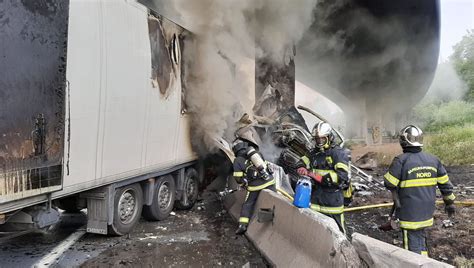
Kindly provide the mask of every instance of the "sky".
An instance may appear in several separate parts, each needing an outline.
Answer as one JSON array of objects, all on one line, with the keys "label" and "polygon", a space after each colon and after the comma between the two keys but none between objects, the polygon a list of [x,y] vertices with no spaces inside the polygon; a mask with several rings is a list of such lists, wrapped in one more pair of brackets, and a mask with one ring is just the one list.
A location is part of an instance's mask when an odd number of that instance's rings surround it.
[{"label": "sky", "polygon": [[452,47],[461,40],[466,33],[468,29],[474,29],[474,0],[440,0],[441,8],[441,28],[440,61],[444,61],[451,55],[453,51]]}]

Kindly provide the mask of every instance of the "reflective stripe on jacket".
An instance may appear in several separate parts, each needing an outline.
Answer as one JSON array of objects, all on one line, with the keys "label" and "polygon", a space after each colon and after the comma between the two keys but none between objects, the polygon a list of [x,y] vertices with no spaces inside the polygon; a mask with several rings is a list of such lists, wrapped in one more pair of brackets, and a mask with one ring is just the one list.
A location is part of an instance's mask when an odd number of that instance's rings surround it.
[{"label": "reflective stripe on jacket", "polygon": [[258,172],[256,168],[251,161],[248,160],[241,156],[235,158],[233,165],[233,176],[237,183],[241,185],[244,183],[243,179],[246,179],[248,183],[247,190],[250,191],[259,191],[267,187],[275,184],[276,182],[274,178],[267,181],[259,178]]},{"label": "reflective stripe on jacket", "polygon": [[311,198],[312,208],[317,211],[327,214],[339,214],[343,212],[344,199],[342,189],[349,187],[348,168],[349,157],[350,152],[348,150],[338,147],[333,147],[325,151],[314,154],[309,157],[303,157],[302,162],[310,164],[307,166],[311,171],[322,176],[327,175],[330,177],[329,184],[324,181],[320,184],[313,185]]}]

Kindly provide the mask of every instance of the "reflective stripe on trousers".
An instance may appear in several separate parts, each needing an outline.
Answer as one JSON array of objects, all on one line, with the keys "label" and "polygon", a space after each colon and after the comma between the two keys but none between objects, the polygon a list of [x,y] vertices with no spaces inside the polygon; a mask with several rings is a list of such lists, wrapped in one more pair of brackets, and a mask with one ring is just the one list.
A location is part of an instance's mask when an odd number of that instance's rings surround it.
[{"label": "reflective stripe on trousers", "polygon": [[431,226],[433,225],[433,218],[423,221],[400,221],[400,227],[404,229],[413,230],[415,230]]},{"label": "reflective stripe on trousers", "polygon": [[332,207],[322,206],[315,204],[311,204],[311,209],[316,210],[314,211],[320,212],[326,214],[340,214],[344,212],[344,206],[336,207]]},{"label": "reflective stripe on trousers", "polygon": [[428,256],[428,253],[426,239],[426,235],[425,228],[421,228],[423,229],[416,230],[412,230],[402,229],[403,241],[403,248],[419,254],[426,256]]},{"label": "reflective stripe on trousers", "polygon": [[[340,231],[345,234],[345,232],[346,234],[344,213],[343,212],[344,206],[338,207],[325,207],[314,204],[311,204],[311,209],[326,215],[327,216],[335,220],[335,221],[338,226]],[[324,212],[326,211],[331,211],[329,212]]]}]

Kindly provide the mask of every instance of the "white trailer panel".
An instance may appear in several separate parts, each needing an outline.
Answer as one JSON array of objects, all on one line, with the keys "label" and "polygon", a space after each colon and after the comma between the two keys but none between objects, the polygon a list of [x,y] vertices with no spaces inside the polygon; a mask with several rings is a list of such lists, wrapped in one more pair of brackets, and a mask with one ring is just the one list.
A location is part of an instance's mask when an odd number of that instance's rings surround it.
[{"label": "white trailer panel", "polygon": [[[185,114],[181,114],[181,66],[179,38],[184,29],[163,18],[153,14],[145,7],[131,0],[121,1],[93,0],[70,0],[69,7],[66,67],[64,123],[64,146],[62,190],[51,193],[53,199],[81,192],[112,183],[172,171],[195,160],[196,156],[192,150],[190,140],[189,117]],[[0,214],[44,201],[47,195],[39,195],[9,203],[0,202]]]}]

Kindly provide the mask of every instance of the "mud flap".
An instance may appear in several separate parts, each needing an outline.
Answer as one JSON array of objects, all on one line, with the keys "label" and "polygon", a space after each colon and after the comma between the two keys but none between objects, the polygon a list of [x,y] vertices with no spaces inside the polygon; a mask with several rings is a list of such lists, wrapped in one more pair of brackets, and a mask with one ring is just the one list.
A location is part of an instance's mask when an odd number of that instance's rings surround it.
[{"label": "mud flap", "polygon": [[111,206],[114,205],[110,203],[110,198],[111,194],[113,199],[113,190],[114,190],[112,186],[107,186],[96,189],[80,194],[81,198],[87,198],[87,213],[88,217],[87,224],[87,232],[92,233],[102,234],[106,235],[107,234],[109,215],[113,215],[113,207],[112,209],[112,214],[110,214],[109,203]]},{"label": "mud flap", "polygon": [[185,169],[183,168],[179,170],[178,170],[174,177],[175,178],[176,186],[176,200],[181,200],[182,197],[187,195],[184,194],[185,188]]}]

